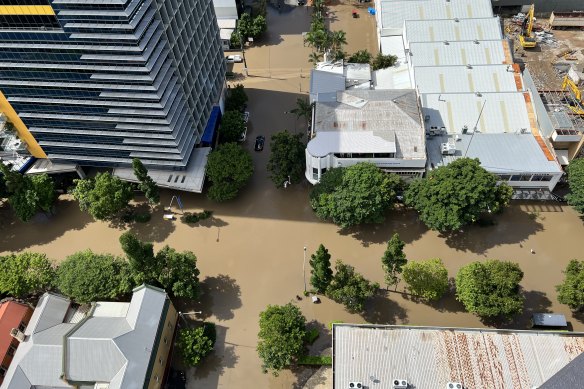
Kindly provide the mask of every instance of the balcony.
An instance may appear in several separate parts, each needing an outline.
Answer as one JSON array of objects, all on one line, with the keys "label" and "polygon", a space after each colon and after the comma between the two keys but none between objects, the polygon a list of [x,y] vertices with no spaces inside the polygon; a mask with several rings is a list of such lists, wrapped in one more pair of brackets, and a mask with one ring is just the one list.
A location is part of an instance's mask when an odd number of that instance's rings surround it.
[{"label": "balcony", "polygon": [[558,142],[556,143],[565,142],[579,142],[582,138],[582,132],[572,129],[556,129],[552,134],[552,138],[553,142]]}]

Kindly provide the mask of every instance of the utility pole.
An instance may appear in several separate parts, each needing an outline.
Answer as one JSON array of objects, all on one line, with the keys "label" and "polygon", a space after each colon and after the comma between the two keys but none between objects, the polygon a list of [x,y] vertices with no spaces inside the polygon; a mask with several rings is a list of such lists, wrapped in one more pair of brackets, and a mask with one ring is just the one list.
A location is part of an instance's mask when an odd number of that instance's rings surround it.
[{"label": "utility pole", "polygon": [[304,246],[303,267],[303,271],[304,289],[305,294],[307,290],[306,285],[305,269],[306,257],[306,252],[307,248],[308,247]]},{"label": "utility pole", "polygon": [[248,71],[246,59],[245,54],[243,39],[240,31],[238,30],[237,29],[240,41],[240,46],[242,54],[244,65],[244,72],[245,76],[248,76]]}]

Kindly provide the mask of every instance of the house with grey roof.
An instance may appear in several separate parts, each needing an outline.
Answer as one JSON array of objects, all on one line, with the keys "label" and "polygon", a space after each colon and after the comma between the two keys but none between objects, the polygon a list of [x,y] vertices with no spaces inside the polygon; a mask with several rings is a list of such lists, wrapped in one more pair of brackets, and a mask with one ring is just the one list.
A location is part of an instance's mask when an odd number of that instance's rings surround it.
[{"label": "house with grey roof", "polygon": [[21,343],[5,376],[1,389],[65,388],[126,389],[157,388],[162,387],[178,316],[166,293],[160,289],[146,285],[134,289],[131,302],[96,302],[85,310],[74,305],[65,297],[47,292],[41,297],[25,331],[17,336]]}]

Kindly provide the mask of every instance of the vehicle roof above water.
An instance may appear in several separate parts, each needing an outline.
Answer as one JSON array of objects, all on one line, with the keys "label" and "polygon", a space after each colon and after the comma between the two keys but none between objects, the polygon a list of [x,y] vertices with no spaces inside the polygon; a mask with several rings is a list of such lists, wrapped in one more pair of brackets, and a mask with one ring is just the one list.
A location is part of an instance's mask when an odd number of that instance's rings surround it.
[{"label": "vehicle roof above water", "polygon": [[565,316],[560,314],[538,313],[534,313],[532,316],[533,324],[536,326],[552,326],[563,327],[567,326],[567,322]]}]

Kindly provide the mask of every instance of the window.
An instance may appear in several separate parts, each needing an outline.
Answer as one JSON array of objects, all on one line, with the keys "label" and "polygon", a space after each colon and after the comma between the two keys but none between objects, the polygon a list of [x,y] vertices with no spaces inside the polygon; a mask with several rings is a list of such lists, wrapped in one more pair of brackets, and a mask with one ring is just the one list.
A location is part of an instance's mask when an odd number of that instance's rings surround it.
[{"label": "window", "polygon": [[0,366],[0,377],[4,377],[6,373],[7,369],[4,365]]},{"label": "window", "polygon": [[8,351],[7,349],[7,354],[11,356],[13,356],[16,350],[16,347],[12,345],[10,345]]},{"label": "window", "polygon": [[499,175],[499,180],[502,181],[510,181],[508,180],[512,177],[509,175]]},{"label": "window", "polygon": [[318,173],[319,169],[317,168],[313,168],[312,170],[313,174],[313,178],[314,180],[318,180]]},{"label": "window", "polygon": [[512,181],[520,181],[521,176],[519,175],[512,175],[510,179]]},{"label": "window", "polygon": [[163,340],[165,345],[166,343],[167,345],[167,339],[165,336]]},{"label": "window", "polygon": [[26,326],[26,323],[22,322],[20,322],[18,329],[22,332],[24,332],[26,328],[27,324]]},{"label": "window", "polygon": [[321,176],[324,175],[324,174],[327,170],[327,168],[323,168],[322,170],[321,168]]}]

